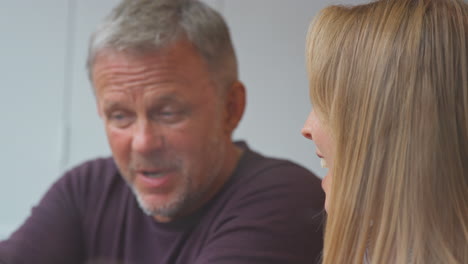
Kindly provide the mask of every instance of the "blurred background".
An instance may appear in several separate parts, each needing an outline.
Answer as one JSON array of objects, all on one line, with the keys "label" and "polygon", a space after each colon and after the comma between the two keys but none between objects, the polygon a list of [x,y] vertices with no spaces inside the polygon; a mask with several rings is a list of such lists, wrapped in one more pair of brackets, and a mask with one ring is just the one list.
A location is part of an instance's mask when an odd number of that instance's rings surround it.
[{"label": "blurred background", "polygon": [[[0,240],[6,238],[19,226],[52,183],[65,171],[88,159],[110,154],[103,128],[97,114],[91,88],[85,69],[88,38],[101,20],[119,0],[70,0],[14,1],[0,0],[0,32],[1,36],[0,61],[1,85],[0,111],[3,115],[0,133],[0,162],[2,170],[0,177]],[[247,108],[243,119],[235,134],[235,139],[244,139],[253,149],[270,156],[289,159],[306,167],[321,177],[325,174],[315,153],[315,145],[301,136],[300,131],[311,108],[309,100],[304,54],[306,33],[311,19],[320,9],[330,4],[353,4],[368,1],[360,0],[204,0],[224,16],[230,28],[239,63],[240,78],[247,87]]]}]

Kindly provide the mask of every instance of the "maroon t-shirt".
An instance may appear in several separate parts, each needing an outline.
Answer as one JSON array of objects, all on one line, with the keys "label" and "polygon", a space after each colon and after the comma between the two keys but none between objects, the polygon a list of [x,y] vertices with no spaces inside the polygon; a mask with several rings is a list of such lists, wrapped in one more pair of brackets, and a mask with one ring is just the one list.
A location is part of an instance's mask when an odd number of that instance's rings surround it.
[{"label": "maroon t-shirt", "polygon": [[100,159],[87,162],[69,171],[53,185],[22,226],[7,240],[0,243],[0,263],[11,264],[119,264],[241,264],[245,263],[260,264],[315,263],[320,257],[322,246],[322,219],[324,198],[319,179],[305,169],[289,161],[267,158],[249,150],[245,144],[240,145],[246,149],[236,170],[222,189],[209,203],[192,215],[169,223],[158,223],[140,209],[132,192],[119,173],[112,158]]}]

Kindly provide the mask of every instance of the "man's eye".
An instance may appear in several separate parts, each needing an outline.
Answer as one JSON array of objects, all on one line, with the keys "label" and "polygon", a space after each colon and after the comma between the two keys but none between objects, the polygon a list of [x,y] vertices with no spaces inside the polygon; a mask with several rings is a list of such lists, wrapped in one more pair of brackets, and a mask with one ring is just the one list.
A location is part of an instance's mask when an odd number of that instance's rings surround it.
[{"label": "man's eye", "polygon": [[183,111],[171,110],[162,110],[157,113],[157,119],[161,121],[169,123],[173,123],[177,122],[182,119],[183,113]]},{"label": "man's eye", "polygon": [[125,112],[117,111],[119,112],[114,112],[109,114],[108,116],[108,120],[111,125],[116,127],[121,128],[128,126],[132,121],[132,119],[133,119],[131,114]]},{"label": "man's eye", "polygon": [[125,115],[122,113],[113,113],[112,115],[111,113],[110,119],[115,120],[121,120],[125,118]]},{"label": "man's eye", "polygon": [[170,117],[176,114],[175,112],[169,111],[164,111],[166,112],[161,112],[160,115],[164,117]]}]

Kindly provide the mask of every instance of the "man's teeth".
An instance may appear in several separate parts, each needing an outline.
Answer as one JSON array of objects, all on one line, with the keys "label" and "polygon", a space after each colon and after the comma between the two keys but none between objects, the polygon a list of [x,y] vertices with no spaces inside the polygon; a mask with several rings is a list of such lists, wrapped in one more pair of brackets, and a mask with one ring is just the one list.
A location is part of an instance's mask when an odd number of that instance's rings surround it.
[{"label": "man's teeth", "polygon": [[157,173],[143,172],[143,176],[144,175],[147,177],[154,178],[158,178],[164,176],[164,174],[162,173]]},{"label": "man's teeth", "polygon": [[328,168],[328,167],[325,160],[322,158],[320,159],[321,167],[324,168]]}]

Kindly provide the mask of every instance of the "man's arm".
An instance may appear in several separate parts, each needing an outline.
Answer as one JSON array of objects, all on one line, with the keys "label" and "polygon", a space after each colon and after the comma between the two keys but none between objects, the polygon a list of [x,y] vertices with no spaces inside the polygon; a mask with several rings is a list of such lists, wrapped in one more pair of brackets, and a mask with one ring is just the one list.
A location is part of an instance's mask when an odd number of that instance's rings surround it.
[{"label": "man's arm", "polygon": [[246,182],[234,199],[235,203],[227,205],[222,221],[218,225],[208,244],[197,260],[195,264],[268,264],[286,264],[290,263],[299,264],[319,263],[323,244],[322,224],[324,195],[320,187],[320,180],[306,170],[290,163],[265,170],[251,182]]},{"label": "man's arm", "polygon": [[65,176],[55,183],[49,190],[37,206],[32,209],[31,214],[21,227],[11,235],[9,239],[0,242],[0,264],[27,264],[31,263],[42,264],[68,263],[66,264],[80,263],[81,249],[81,225],[79,221],[78,212],[73,201],[70,185],[69,177]]}]

